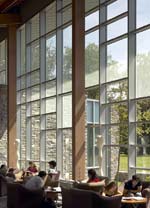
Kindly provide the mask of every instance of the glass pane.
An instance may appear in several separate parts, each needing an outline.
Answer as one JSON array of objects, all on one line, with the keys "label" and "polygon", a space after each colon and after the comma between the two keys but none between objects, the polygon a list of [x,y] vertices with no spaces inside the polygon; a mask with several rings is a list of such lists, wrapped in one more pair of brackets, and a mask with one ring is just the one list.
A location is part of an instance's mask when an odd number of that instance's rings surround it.
[{"label": "glass pane", "polygon": [[142,153],[147,155],[147,153],[148,155],[150,151],[150,147],[145,147],[148,145],[150,146],[150,123],[140,123],[142,124],[137,124],[136,131],[137,140],[137,144],[141,145],[143,146],[140,151],[142,151]]},{"label": "glass pane", "polygon": [[46,113],[51,113],[56,112],[56,98],[51,98],[53,99],[46,99]]},{"label": "glass pane", "polygon": [[107,81],[111,81],[119,79],[126,77],[127,77],[127,64],[128,66],[127,57],[127,39],[124,39],[114,43],[107,46]]},{"label": "glass pane", "polygon": [[31,158],[32,160],[36,160],[39,161],[40,155],[40,117],[38,116],[34,117],[32,117],[31,120]]},{"label": "glass pane", "polygon": [[40,102],[38,101],[34,102],[32,102],[31,105],[31,112],[32,116],[35,115],[39,115],[40,113]]},{"label": "glass pane", "polygon": [[121,171],[128,172],[128,149],[124,147],[120,147],[120,153],[119,158],[120,156],[119,165],[119,170],[120,174],[119,172],[120,177],[118,178],[121,178],[126,179],[123,177],[121,177]]},{"label": "glass pane", "polygon": [[136,0],[136,4],[137,8],[135,9],[137,9],[136,14],[137,12],[137,18],[136,22],[137,24],[137,28],[141,27],[147,24],[150,24],[150,11],[149,13],[150,9],[150,1],[148,0]]},{"label": "glass pane", "polygon": [[39,14],[38,14],[32,18],[31,21],[31,41],[32,41],[38,38],[39,36]]},{"label": "glass pane", "polygon": [[52,96],[56,95],[56,80],[49,82],[46,83],[46,97]]},{"label": "glass pane", "polygon": [[31,80],[31,85],[34,85],[39,84],[40,80],[40,77],[39,70],[36,71],[31,73],[31,78],[30,76]]},{"label": "glass pane", "polygon": [[62,148],[63,156],[63,178],[68,179],[72,179],[72,130],[70,129],[66,129],[68,130],[63,130],[62,132],[63,136],[62,134],[63,138],[63,150]]},{"label": "glass pane", "polygon": [[23,76],[21,78],[21,89],[24,89],[26,86],[26,78],[27,77]]},{"label": "glass pane", "polygon": [[5,85],[6,83],[6,72],[5,71],[1,71],[0,74],[0,83],[1,85]]},{"label": "glass pane", "polygon": [[20,155],[22,160],[26,160],[26,105],[21,105],[20,110],[21,116],[20,131],[20,138],[19,138],[21,143],[20,144],[20,152],[21,150],[20,154],[21,153]]},{"label": "glass pane", "polygon": [[56,162],[56,131],[52,130],[50,131],[46,131],[46,161],[55,160]]},{"label": "glass pane", "polygon": [[52,114],[47,114],[46,117],[46,129],[56,129],[56,114],[54,113]]},{"label": "glass pane", "polygon": [[99,5],[99,0],[86,0],[85,3],[85,12],[87,12],[91,10],[97,6]]},{"label": "glass pane", "polygon": [[72,89],[72,26],[70,26],[66,28],[63,31],[63,92],[71,91]]},{"label": "glass pane", "polygon": [[46,44],[46,80],[50,80],[56,78],[56,36],[54,36],[56,35],[52,36],[48,38],[47,37]]},{"label": "glass pane", "polygon": [[93,102],[91,101],[87,101],[87,123],[92,123],[93,121]]},{"label": "glass pane", "polygon": [[63,13],[63,24],[64,24],[72,20],[72,7],[70,7],[66,9],[65,10]]},{"label": "glass pane", "polygon": [[68,4],[72,3],[72,0],[63,0],[63,7],[67,6]]},{"label": "glass pane", "polygon": [[63,101],[63,113],[62,111],[63,115],[63,128],[70,127],[72,127],[72,95],[69,95],[62,97]]},{"label": "glass pane", "polygon": [[113,123],[118,123],[127,122],[128,120],[128,107],[127,103],[118,103],[114,104],[108,105],[108,109],[110,121],[108,122]]},{"label": "glass pane", "polygon": [[40,99],[40,86],[38,85],[39,86],[32,87],[31,90],[31,101],[33,101],[39,99]]},{"label": "glass pane", "polygon": [[118,173],[119,164],[120,158],[119,149],[121,148],[117,147],[111,147],[110,151],[110,155],[109,160],[111,160],[110,163],[111,163],[110,168],[110,173],[111,173],[110,177],[111,179],[115,179],[117,177]]},{"label": "glass pane", "polygon": [[115,1],[115,2],[108,5],[107,8],[107,20],[119,15],[127,11],[127,0],[119,0]]},{"label": "glass pane", "polygon": [[85,40],[85,87],[87,87],[95,85],[99,83],[99,30],[98,30],[86,35]]},{"label": "glass pane", "polygon": [[94,102],[95,104],[95,115],[94,113],[95,117],[94,115],[94,121],[95,123],[99,123],[99,100],[98,102]]},{"label": "glass pane", "polygon": [[97,11],[93,13],[87,16],[86,15],[85,22],[85,30],[87,30],[99,24],[99,11]]},{"label": "glass pane", "polygon": [[31,46],[31,70],[34,70],[39,68],[39,41],[34,42]]},{"label": "glass pane", "polygon": [[[150,159],[149,161],[150,155],[150,147],[137,147],[136,150],[136,167],[139,168],[149,168],[150,166]],[[139,174],[140,172],[143,173],[149,173],[150,171],[142,170],[138,170]],[[150,140],[150,137],[149,138]]]},{"label": "glass pane", "polygon": [[141,122],[144,121],[150,121],[150,98],[146,99],[138,100],[136,103],[136,120]]},{"label": "glass pane", "polygon": [[150,94],[150,82],[149,84],[150,76],[150,46],[150,30],[147,30],[143,32],[137,34],[137,45],[136,50],[137,48],[136,65],[136,86],[137,90],[136,91],[136,97],[140,97],[149,96]]},{"label": "glass pane", "polygon": [[110,141],[112,145],[127,145],[128,143],[128,125],[126,124],[121,124],[123,125],[119,124],[121,125],[116,125],[109,127],[108,137],[108,141]]},{"label": "glass pane", "polygon": [[127,100],[128,93],[127,80],[123,81],[122,81],[110,84],[107,85],[107,100],[108,104],[110,102],[115,102],[116,100],[116,102],[124,100]]},{"label": "glass pane", "polygon": [[123,18],[108,25],[107,28],[107,40],[109,40],[113,38],[115,38],[126,33],[127,33],[127,17],[126,17],[124,18]]},{"label": "glass pane", "polygon": [[6,70],[6,57],[7,59],[6,54],[6,41],[5,40],[1,42],[0,43],[0,71]]},{"label": "glass pane", "polygon": [[55,1],[49,5],[46,9],[46,33],[47,33],[55,29],[56,27],[56,1]]}]

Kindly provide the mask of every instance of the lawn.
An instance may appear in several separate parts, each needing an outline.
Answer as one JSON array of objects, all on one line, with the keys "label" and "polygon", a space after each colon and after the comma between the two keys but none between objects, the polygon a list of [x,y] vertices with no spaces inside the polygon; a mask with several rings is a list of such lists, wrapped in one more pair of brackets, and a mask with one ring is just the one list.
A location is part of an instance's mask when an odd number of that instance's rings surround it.
[{"label": "lawn", "polygon": [[[149,155],[147,156],[138,156],[136,159],[136,166],[140,168],[150,168],[150,157]],[[128,167],[128,155],[122,154],[120,156],[120,166],[119,170],[122,171],[127,171]],[[150,171],[146,171],[146,172],[150,172]],[[141,170],[140,172],[142,172]]]}]

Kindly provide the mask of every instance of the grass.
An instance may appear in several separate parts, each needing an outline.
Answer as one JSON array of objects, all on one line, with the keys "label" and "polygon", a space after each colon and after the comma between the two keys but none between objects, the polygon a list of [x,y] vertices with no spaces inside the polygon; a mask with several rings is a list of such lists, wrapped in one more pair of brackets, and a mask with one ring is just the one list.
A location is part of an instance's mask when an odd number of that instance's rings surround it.
[{"label": "grass", "polygon": [[[149,155],[147,156],[137,156],[136,161],[136,166],[140,168],[150,168],[150,157]],[[119,170],[122,171],[127,171],[128,167],[128,155],[122,154],[120,156],[120,165]],[[150,171],[145,171],[144,169],[144,172],[150,173]],[[143,172],[142,169],[141,171],[137,171],[139,172]]]}]

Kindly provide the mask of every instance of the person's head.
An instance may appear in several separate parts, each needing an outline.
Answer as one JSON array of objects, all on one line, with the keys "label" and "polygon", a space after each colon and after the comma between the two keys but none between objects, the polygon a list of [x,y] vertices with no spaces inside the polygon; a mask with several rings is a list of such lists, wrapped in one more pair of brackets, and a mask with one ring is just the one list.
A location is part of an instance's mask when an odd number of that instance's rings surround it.
[{"label": "person's head", "polygon": [[32,167],[34,166],[34,163],[31,161],[29,161],[29,166]]},{"label": "person's head", "polygon": [[49,163],[49,167],[52,169],[54,169],[56,166],[56,161],[52,160],[53,161],[47,162]]},{"label": "person's head", "polygon": [[7,169],[6,165],[4,164],[2,164],[0,168],[1,169]]},{"label": "person's head", "polygon": [[93,169],[89,169],[88,171],[88,175],[89,179],[94,179],[96,176],[96,171]]},{"label": "person's head", "polygon": [[105,188],[106,191],[110,191],[113,192],[117,190],[117,185],[115,181],[111,181]]},{"label": "person's head", "polygon": [[44,171],[40,171],[38,175],[40,177],[44,179],[46,175],[46,172]]},{"label": "person's head", "polygon": [[8,173],[14,173],[14,168],[9,168]]},{"label": "person's head", "polygon": [[132,185],[134,186],[138,185],[137,184],[140,180],[138,176],[137,175],[133,175],[132,178]]}]

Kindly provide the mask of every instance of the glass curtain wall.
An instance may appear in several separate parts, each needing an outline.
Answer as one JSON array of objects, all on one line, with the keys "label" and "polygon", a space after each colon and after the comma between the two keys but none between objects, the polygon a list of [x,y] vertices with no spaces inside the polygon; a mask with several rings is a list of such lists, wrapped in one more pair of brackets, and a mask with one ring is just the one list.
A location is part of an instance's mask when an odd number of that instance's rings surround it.
[{"label": "glass curtain wall", "polygon": [[[87,166],[90,167],[98,168],[98,163],[96,164],[96,157],[98,153],[98,149],[96,145],[96,135],[101,133],[105,142],[103,150],[103,164],[104,174],[114,179],[122,180],[136,173],[141,174],[142,177],[146,178],[150,171],[150,164],[149,160],[150,152],[150,87],[149,81],[150,77],[149,63],[150,51],[150,14],[149,16],[150,2],[147,0],[124,0],[108,1],[104,0],[96,1],[86,0],[85,13],[85,86],[87,94],[87,102],[91,102],[87,107]],[[94,108],[95,102],[100,104],[96,111]],[[99,111],[99,119],[96,118]],[[95,119],[93,121],[93,114]]]},{"label": "glass curtain wall", "polygon": [[4,40],[0,42],[0,164],[6,164],[7,162],[7,42],[8,41]]},{"label": "glass curtain wall", "polygon": [[18,166],[21,168],[26,168],[29,161],[33,161],[40,169],[48,169],[48,161],[57,159],[58,167],[64,177],[71,178],[72,165],[72,129],[71,131],[72,125],[72,29],[71,25],[72,17],[72,8],[71,1],[64,1],[58,0],[55,1],[19,28],[17,35],[17,118],[17,139],[19,143],[18,154]]}]

